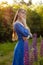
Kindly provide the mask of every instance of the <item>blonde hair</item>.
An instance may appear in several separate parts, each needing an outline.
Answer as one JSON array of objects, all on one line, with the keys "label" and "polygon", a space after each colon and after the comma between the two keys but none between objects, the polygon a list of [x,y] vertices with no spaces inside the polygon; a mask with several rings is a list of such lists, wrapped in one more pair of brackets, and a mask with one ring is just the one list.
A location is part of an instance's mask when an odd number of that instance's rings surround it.
[{"label": "blonde hair", "polygon": [[[18,18],[18,13],[23,10],[25,11],[27,11],[21,8],[19,9],[18,9],[16,13],[14,18],[13,23],[14,24]],[[17,34],[14,30],[14,26],[13,28],[13,32],[12,37],[12,41],[18,40],[18,38]]]},{"label": "blonde hair", "polygon": [[23,10],[26,11],[26,10],[21,8],[19,9],[18,9],[15,15],[13,22],[17,22],[16,21],[18,17],[18,13]]}]

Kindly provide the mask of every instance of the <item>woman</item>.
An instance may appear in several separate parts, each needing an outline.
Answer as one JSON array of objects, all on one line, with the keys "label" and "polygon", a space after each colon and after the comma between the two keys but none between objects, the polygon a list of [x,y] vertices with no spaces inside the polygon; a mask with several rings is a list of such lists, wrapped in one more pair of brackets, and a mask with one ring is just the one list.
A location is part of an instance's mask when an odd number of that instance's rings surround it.
[{"label": "woman", "polygon": [[13,61],[13,65],[29,65],[29,61],[28,58],[29,56],[27,52],[28,52],[28,36],[32,36],[31,35],[29,28],[27,27],[26,20],[26,11],[23,9],[19,9],[16,14],[14,20],[14,25],[13,23],[14,28],[13,26],[15,32],[16,32],[18,37],[18,41],[14,49],[14,54]]}]

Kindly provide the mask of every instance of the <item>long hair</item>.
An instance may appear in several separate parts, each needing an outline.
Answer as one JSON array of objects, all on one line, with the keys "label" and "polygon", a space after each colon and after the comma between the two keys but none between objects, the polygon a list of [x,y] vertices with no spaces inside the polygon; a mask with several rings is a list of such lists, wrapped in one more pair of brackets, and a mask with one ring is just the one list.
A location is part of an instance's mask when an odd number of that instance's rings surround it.
[{"label": "long hair", "polygon": [[[23,10],[25,11],[27,11],[21,8],[19,9],[18,9],[14,17],[13,24],[15,23],[18,18],[18,13]],[[13,32],[12,37],[12,41],[14,41],[18,40],[18,37],[16,31],[14,30],[14,26],[13,28]]]},{"label": "long hair", "polygon": [[[14,30],[14,26],[13,26],[13,31],[12,36],[12,41],[16,41],[18,38],[16,31]],[[14,23],[15,23],[18,17],[18,10],[15,15],[13,20],[13,25],[15,24]]]}]

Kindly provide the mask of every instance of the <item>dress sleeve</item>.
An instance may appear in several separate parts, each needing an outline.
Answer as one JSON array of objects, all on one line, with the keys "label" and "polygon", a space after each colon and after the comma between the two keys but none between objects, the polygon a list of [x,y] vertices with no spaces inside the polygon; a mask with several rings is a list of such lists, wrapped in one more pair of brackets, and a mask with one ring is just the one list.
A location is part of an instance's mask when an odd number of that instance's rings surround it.
[{"label": "dress sleeve", "polygon": [[27,29],[19,23],[16,23],[14,26],[15,30],[19,30],[17,31],[20,32],[24,37],[28,37],[26,36],[30,35],[29,30]]}]

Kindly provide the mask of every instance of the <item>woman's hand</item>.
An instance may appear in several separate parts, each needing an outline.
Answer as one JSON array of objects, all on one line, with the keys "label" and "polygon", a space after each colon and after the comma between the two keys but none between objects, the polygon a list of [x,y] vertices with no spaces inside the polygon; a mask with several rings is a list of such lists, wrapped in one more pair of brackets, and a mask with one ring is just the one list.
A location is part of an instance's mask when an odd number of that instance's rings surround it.
[{"label": "woman's hand", "polygon": [[24,42],[26,39],[27,41],[27,37],[23,37]]}]

